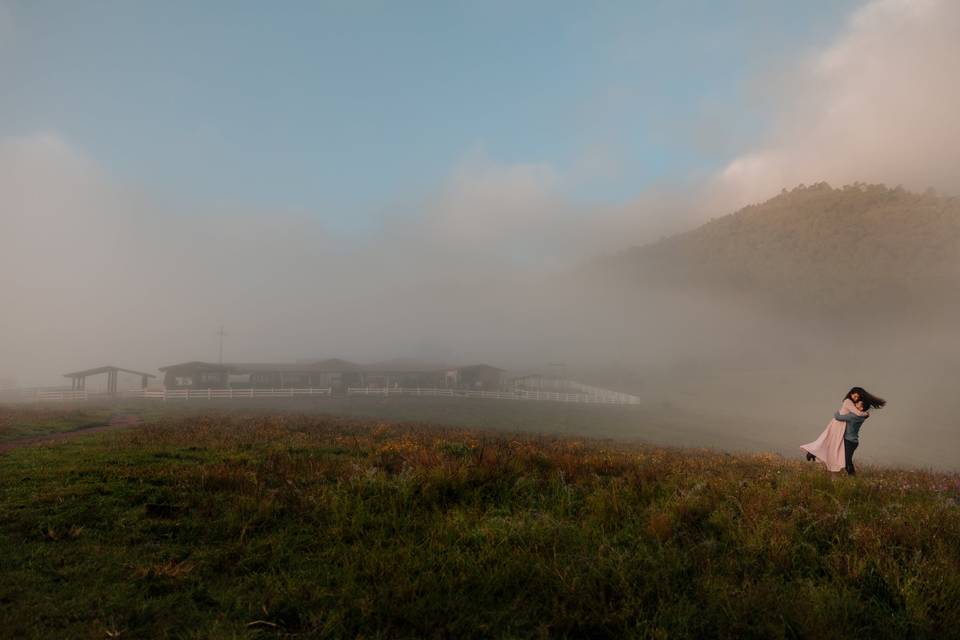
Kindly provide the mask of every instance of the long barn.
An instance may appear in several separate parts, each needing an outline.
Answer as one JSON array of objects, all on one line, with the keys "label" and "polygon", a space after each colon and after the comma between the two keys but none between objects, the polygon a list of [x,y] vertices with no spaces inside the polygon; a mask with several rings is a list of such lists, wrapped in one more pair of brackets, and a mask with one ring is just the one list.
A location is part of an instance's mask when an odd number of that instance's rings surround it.
[{"label": "long barn", "polygon": [[502,388],[504,382],[502,369],[483,364],[455,367],[392,362],[362,365],[339,359],[329,359],[310,362],[284,363],[216,363],[192,361],[159,367],[164,374],[164,386],[169,389],[281,388],[330,388],[335,392],[340,393],[351,387],[379,387],[465,388],[485,390],[496,390]]}]

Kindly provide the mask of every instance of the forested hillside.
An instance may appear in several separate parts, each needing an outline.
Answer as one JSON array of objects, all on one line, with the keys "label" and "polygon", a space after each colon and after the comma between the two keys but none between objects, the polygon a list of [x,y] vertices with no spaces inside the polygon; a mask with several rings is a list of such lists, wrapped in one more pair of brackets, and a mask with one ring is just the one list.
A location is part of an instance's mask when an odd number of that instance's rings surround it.
[{"label": "forested hillside", "polygon": [[944,310],[953,304],[960,277],[960,199],[930,192],[919,194],[882,185],[855,184],[837,188],[821,183],[785,191],[772,199],[716,219],[692,231],[661,240],[655,244],[632,248],[600,262],[600,269],[639,285],[701,289],[724,295],[743,294],[791,311],[832,309],[845,314],[852,307],[891,311],[914,308],[919,304],[925,310]]}]

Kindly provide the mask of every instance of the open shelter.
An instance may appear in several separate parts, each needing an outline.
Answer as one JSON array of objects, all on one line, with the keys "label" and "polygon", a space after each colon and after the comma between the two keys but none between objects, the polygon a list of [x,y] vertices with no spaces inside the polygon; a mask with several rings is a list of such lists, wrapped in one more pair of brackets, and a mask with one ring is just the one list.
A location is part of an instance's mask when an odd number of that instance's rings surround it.
[{"label": "open shelter", "polygon": [[141,376],[141,387],[146,388],[149,378],[155,378],[156,376],[152,374],[111,366],[104,366],[92,369],[64,374],[64,377],[69,377],[72,381],[72,390],[85,390],[87,377],[107,373],[107,393],[111,395],[117,395],[117,388],[118,374],[121,372]]}]

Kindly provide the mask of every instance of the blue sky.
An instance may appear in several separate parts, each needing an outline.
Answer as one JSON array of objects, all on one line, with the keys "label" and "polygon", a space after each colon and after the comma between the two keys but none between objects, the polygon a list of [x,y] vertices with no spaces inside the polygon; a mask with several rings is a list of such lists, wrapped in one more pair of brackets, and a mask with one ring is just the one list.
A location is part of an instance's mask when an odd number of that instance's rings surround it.
[{"label": "blue sky", "polygon": [[439,187],[465,158],[478,154],[497,164],[545,164],[557,172],[564,195],[588,202],[623,202],[651,185],[717,169],[760,136],[771,125],[758,77],[834,38],[857,3],[852,0],[628,2],[259,2],[6,0],[13,23],[6,35],[1,135],[55,131],[119,178],[177,198],[310,212],[332,228],[362,229],[388,210]]}]

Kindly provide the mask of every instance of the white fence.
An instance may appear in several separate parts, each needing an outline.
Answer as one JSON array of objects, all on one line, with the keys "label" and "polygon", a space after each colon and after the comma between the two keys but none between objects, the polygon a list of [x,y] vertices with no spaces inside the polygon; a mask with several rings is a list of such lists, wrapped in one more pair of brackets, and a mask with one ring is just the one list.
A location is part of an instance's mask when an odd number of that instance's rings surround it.
[{"label": "white fence", "polygon": [[[636,405],[642,403],[639,397],[571,382],[579,393],[531,390],[497,391],[439,388],[369,387],[347,388],[347,394],[351,396],[377,396],[382,397],[399,396],[480,398],[484,399],[548,401],[591,404]],[[260,389],[248,388],[244,389],[135,389],[122,392],[120,397],[160,400],[200,400],[314,397],[330,397],[333,389],[327,388],[317,389],[311,388]],[[106,398],[110,396],[80,390],[74,391],[65,390],[61,391],[37,391],[23,397],[23,400],[39,402],[72,401],[84,401],[94,398]]]},{"label": "white fence", "polygon": [[629,394],[596,387],[573,381],[566,381],[566,384],[581,393],[592,396],[603,398],[604,400],[619,404],[640,404],[641,401],[639,397]]},{"label": "white fence", "polygon": [[[329,388],[242,389],[138,389],[123,390],[117,397],[126,398],[138,398],[164,400],[223,399],[283,398],[314,396],[330,396],[333,391]],[[30,391],[4,396],[0,401],[23,402],[54,402],[87,401],[93,399],[109,399],[113,397],[106,393],[90,392],[83,390],[56,390],[54,391]]]},{"label": "white fence", "polygon": [[73,390],[69,391],[36,391],[32,399],[37,402],[54,401],[86,401],[89,397],[88,392],[84,390]]},{"label": "white fence", "polygon": [[216,399],[283,398],[311,396],[330,396],[333,391],[329,388],[318,389],[309,388],[259,389],[250,388],[246,389],[174,389],[152,390],[144,389],[128,395],[130,397],[165,400]]},{"label": "white fence", "polygon": [[456,397],[513,400],[529,400],[600,404],[612,404],[625,405],[640,404],[640,399],[634,396],[608,391],[602,394],[570,393],[519,390],[515,391],[492,391],[432,388],[408,388],[361,387],[347,389],[348,395],[380,396],[385,397],[396,395],[434,397]]}]

